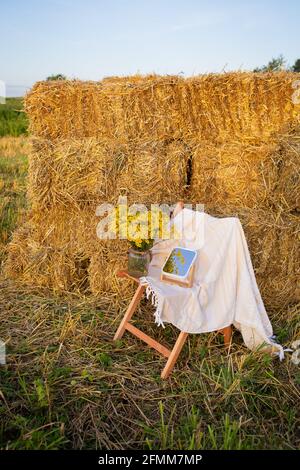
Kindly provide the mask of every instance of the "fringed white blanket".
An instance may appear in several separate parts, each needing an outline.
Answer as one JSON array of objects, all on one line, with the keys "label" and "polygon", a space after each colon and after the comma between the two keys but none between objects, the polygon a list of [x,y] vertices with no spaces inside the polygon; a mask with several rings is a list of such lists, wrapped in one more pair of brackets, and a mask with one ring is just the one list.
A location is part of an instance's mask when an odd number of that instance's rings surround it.
[{"label": "fringed white blanket", "polygon": [[[157,324],[171,323],[182,331],[189,333],[202,333],[216,331],[232,324],[241,331],[246,346],[252,350],[258,348],[267,349],[271,352],[278,355],[281,360],[284,356],[283,347],[274,341],[272,327],[267,314],[258,288],[243,229],[239,219],[235,217],[215,218],[203,212],[197,212],[184,208],[174,219],[173,223],[177,230],[183,230],[180,240],[167,240],[156,243],[152,249],[152,259],[149,269],[148,276],[140,279],[141,284],[146,286],[147,297],[151,297],[155,308],[155,320]],[[160,281],[161,269],[171,250],[177,246],[199,250],[195,266],[194,282],[191,289]]]}]

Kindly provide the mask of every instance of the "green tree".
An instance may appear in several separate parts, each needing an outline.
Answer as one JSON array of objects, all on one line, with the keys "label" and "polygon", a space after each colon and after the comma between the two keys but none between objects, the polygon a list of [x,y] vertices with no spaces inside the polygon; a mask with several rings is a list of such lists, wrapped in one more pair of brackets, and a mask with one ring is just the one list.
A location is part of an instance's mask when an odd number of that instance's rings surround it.
[{"label": "green tree", "polygon": [[272,58],[268,63],[268,64],[261,67],[256,68],[252,71],[257,72],[263,72],[278,71],[285,70],[286,68],[286,61],[282,54],[281,56],[280,54],[277,58]]},{"label": "green tree", "polygon": [[61,74],[53,74],[49,76],[45,79],[48,81],[61,80],[65,80],[68,78],[65,75]]},{"label": "green tree", "polygon": [[300,58],[298,59],[297,59],[291,69],[294,72],[299,72],[300,74]]}]

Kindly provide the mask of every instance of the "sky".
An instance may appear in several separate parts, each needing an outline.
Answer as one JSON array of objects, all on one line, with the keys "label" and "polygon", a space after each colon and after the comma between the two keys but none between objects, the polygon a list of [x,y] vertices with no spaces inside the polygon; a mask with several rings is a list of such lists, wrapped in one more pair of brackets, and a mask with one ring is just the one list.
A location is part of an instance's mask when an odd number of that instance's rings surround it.
[{"label": "sky", "polygon": [[0,16],[1,20],[0,37],[0,80],[5,82],[7,96],[20,96],[38,80],[44,80],[48,75],[61,73],[70,78],[97,80],[107,76],[141,73],[176,74],[188,76],[211,72],[237,70],[248,70],[267,63],[271,58],[283,54],[290,65],[300,56],[300,0],[294,0],[131,0],[0,0]]}]

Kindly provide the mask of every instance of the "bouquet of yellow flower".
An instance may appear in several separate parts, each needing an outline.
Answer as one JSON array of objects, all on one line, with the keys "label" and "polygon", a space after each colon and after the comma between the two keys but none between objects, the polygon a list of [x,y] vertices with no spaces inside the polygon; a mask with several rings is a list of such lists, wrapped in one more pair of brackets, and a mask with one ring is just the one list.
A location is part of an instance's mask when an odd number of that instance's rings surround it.
[{"label": "bouquet of yellow flower", "polygon": [[127,206],[123,206],[119,204],[114,210],[110,217],[109,231],[119,238],[128,240],[131,246],[129,250],[128,263],[128,272],[135,277],[139,277],[142,275],[146,275],[151,256],[149,251],[152,247],[155,239],[159,239],[170,238],[170,233],[165,231],[169,229],[169,215],[161,210],[161,208],[155,206],[149,211],[143,206],[134,205],[127,209]]},{"label": "bouquet of yellow flower", "polygon": [[138,251],[145,251],[151,249],[156,238],[162,237],[164,229],[169,221],[169,217],[159,209],[153,209],[150,211],[144,209],[138,211],[134,206],[133,210],[123,210],[122,206],[119,206],[115,208],[110,218],[110,223],[109,230],[121,239],[127,239],[132,247]]}]

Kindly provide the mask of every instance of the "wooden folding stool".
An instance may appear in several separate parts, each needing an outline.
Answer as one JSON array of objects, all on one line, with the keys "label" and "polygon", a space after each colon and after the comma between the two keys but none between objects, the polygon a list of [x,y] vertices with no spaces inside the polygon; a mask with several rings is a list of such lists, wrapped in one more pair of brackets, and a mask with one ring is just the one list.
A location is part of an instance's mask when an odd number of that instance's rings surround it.
[{"label": "wooden folding stool", "polygon": [[[114,338],[116,340],[121,338],[126,330],[130,332],[137,337],[142,340],[162,355],[167,358],[167,362],[161,373],[161,378],[165,379],[169,376],[173,369],[177,359],[183,347],[189,333],[182,332],[181,331],[172,350],[167,348],[131,324],[130,321],[145,292],[145,286],[140,285],[139,280],[129,275],[126,270],[122,270],[117,273],[118,277],[131,279],[138,284],[137,289],[119,326]],[[231,341],[232,331],[232,326],[229,326],[217,332],[224,335],[224,343],[226,347],[229,347]]]}]

